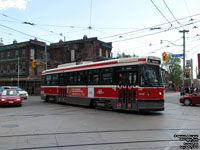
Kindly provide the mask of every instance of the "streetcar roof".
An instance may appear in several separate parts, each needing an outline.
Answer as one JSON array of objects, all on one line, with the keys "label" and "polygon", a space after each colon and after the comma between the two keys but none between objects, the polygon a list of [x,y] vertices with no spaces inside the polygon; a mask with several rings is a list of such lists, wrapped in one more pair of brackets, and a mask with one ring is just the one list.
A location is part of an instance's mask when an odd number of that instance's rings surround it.
[{"label": "streetcar roof", "polygon": [[[44,70],[42,73],[42,75],[49,74],[59,73],[66,72],[78,71],[85,70],[95,69],[104,68],[119,66],[134,65],[139,64],[150,63],[148,64],[160,65],[160,59],[161,58],[152,56],[149,56],[145,57],[132,57],[116,59],[101,61],[95,62],[91,62],[84,64],[78,64],[78,65],[71,63],[65,65],[65,64],[59,66],[59,67],[52,69]],[[150,60],[152,61],[149,61]]]}]

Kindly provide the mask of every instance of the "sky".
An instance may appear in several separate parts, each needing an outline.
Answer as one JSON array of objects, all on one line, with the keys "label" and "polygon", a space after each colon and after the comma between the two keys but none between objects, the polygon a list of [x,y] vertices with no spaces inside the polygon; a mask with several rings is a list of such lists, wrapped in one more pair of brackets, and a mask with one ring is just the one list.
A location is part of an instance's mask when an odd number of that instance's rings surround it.
[{"label": "sky", "polygon": [[195,77],[197,64],[197,55],[200,51],[200,0],[0,0],[0,38],[4,44],[12,44],[13,40],[20,42],[28,41],[35,38],[48,44],[52,43],[56,43],[61,39],[67,41],[82,39],[85,34],[88,37],[96,37],[100,40],[106,42],[112,42],[112,52],[114,56],[118,53],[126,52],[126,54],[142,56],[157,56],[161,58],[163,52],[175,54],[183,54],[183,34],[179,31],[188,30],[189,32],[185,34],[186,52],[186,59],[188,60],[193,59],[194,65],[193,69]]}]

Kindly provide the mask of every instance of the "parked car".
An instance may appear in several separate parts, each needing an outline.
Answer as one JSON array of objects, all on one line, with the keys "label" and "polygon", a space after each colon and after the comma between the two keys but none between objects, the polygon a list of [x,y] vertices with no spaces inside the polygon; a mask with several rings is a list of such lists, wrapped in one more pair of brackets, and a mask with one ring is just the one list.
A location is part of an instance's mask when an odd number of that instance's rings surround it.
[{"label": "parked car", "polygon": [[22,106],[22,100],[20,94],[16,91],[18,90],[12,89],[4,89],[2,93],[1,92],[0,101],[0,105],[8,106],[12,105],[10,106]]},{"label": "parked car", "polygon": [[19,93],[21,95],[22,99],[28,99],[29,94],[28,93],[28,92],[18,87],[11,87],[11,89],[16,89]]},{"label": "parked car", "polygon": [[2,86],[3,89],[14,89],[18,91],[22,98],[23,99],[28,99],[29,94],[28,93],[28,92],[18,87],[12,86]]},{"label": "parked car", "polygon": [[200,104],[200,91],[196,92],[195,92],[191,94],[187,94],[180,98],[180,103],[182,103],[187,106],[191,105]]},{"label": "parked car", "polygon": [[11,89],[6,86],[1,86],[0,89],[0,97],[1,95],[5,88],[6,89]]},{"label": "parked car", "polygon": [[0,97],[2,93],[4,89],[5,88],[0,87]]}]

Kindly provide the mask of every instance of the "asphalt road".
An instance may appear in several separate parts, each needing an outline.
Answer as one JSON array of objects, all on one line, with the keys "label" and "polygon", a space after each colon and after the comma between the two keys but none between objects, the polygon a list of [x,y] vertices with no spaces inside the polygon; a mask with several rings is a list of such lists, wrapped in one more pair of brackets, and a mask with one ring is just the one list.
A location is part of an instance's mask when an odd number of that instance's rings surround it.
[{"label": "asphalt road", "polygon": [[179,104],[180,93],[178,92],[168,92],[170,93],[165,93],[165,102],[174,104],[178,104],[179,106],[180,102]]},{"label": "asphalt road", "polygon": [[[130,112],[118,112],[95,109],[84,107],[47,103],[43,102],[40,98],[35,96],[23,101],[23,107],[0,107],[0,150],[9,150],[14,149],[27,150],[32,149],[43,150],[123,150],[179,150],[185,141],[181,141],[176,135],[181,135],[187,139],[195,136],[199,139],[200,133],[200,106],[192,106],[186,107],[178,103],[177,97],[180,97],[178,93],[167,93],[165,96],[166,101],[165,106],[165,111],[161,112],[142,113]],[[196,143],[199,144],[198,139]],[[186,142],[190,144],[192,142]]]}]

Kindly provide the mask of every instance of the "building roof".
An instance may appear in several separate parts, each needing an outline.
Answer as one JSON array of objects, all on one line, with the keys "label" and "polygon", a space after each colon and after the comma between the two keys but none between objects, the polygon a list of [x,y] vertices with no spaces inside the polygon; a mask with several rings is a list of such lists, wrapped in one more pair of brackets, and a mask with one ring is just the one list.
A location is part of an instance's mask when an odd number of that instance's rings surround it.
[{"label": "building roof", "polygon": [[0,46],[0,51],[8,50],[12,49],[16,49],[22,47],[24,47],[28,44],[32,44],[40,46],[45,46],[45,43],[37,40],[29,40],[31,41],[27,41],[18,43],[16,41],[12,41],[15,43],[11,44]]},{"label": "building roof", "polygon": [[97,37],[88,38],[85,36],[84,35],[83,39],[74,40],[70,41],[66,41],[62,42],[64,41],[59,41],[58,43],[54,43],[50,44],[50,47],[60,47],[61,45],[74,44],[80,43],[93,41],[97,41],[103,45],[101,46],[108,48],[108,49],[112,49],[112,43],[110,42],[107,43],[99,40],[98,41]]}]

